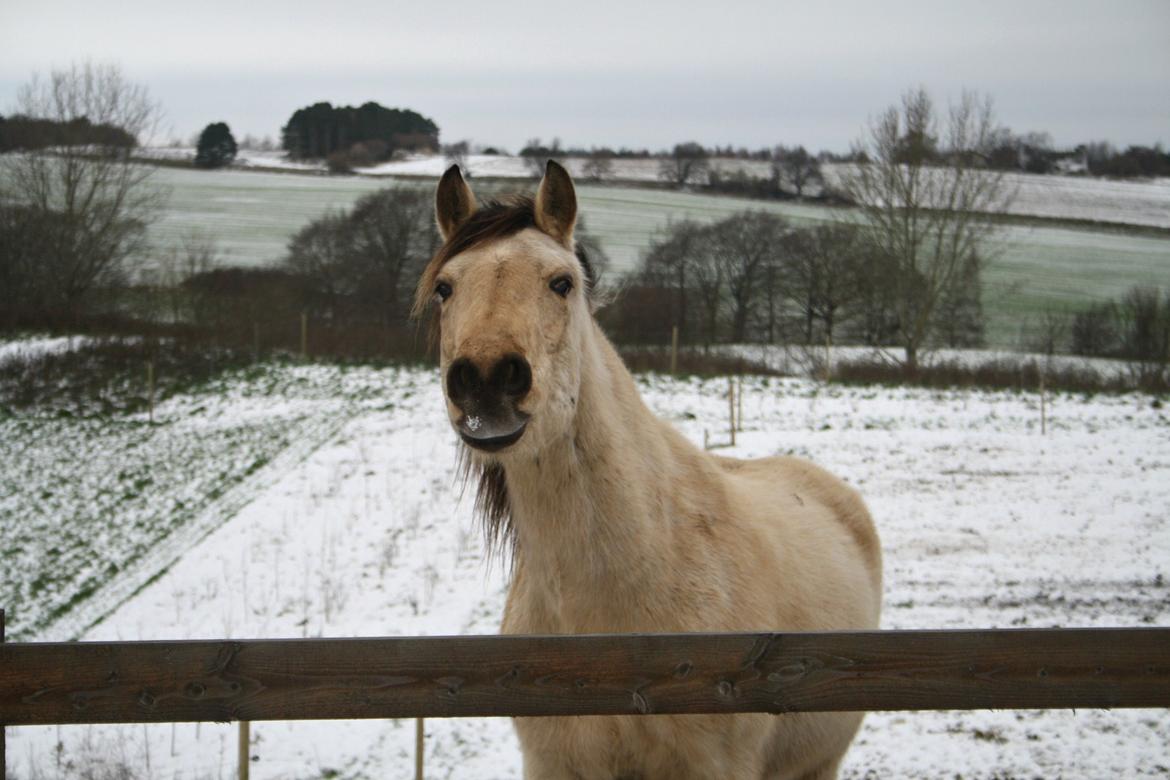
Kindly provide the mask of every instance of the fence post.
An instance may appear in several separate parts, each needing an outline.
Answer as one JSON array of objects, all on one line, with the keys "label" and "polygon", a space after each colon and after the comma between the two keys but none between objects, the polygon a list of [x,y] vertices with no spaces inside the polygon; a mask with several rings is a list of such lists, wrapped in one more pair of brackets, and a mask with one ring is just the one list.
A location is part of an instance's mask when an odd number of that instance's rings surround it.
[{"label": "fence post", "polygon": [[154,395],[154,370],[153,361],[148,360],[146,366],[147,397],[148,399],[148,420],[152,425],[153,421]]},{"label": "fence post", "polygon": [[[4,724],[0,721],[0,780],[4,780],[7,778],[6,767],[6,736]],[[3,643],[5,638],[5,610],[0,607],[0,643]]]},{"label": "fence post", "polygon": [[238,766],[238,776],[239,780],[248,780],[249,776],[250,762],[250,721],[240,720],[239,725]]},{"label": "fence post", "polygon": [[742,377],[737,377],[737,405],[736,420],[739,431],[743,432],[743,394]]},{"label": "fence post", "polygon": [[729,380],[729,388],[728,392],[729,408],[730,445],[734,447],[736,443],[736,408],[735,401],[736,397],[735,388],[735,381],[732,376]]},{"label": "fence post", "polygon": [[300,321],[301,328],[300,339],[300,350],[302,359],[307,358],[307,343],[308,323],[307,312],[302,311]]},{"label": "fence post", "polygon": [[1039,385],[1040,401],[1041,425],[1041,432],[1042,436],[1046,435],[1046,384],[1045,379],[1046,371],[1042,369],[1040,375]]},{"label": "fence post", "polygon": [[259,362],[260,356],[260,327],[258,322],[253,322],[253,362]]},{"label": "fence post", "polygon": [[673,376],[677,374],[677,363],[678,347],[679,329],[677,325],[673,325],[672,328],[671,349],[670,370],[671,375]]},{"label": "fence post", "polygon": [[415,769],[415,776],[416,780],[423,780],[424,774],[424,718],[416,718],[416,746]]}]

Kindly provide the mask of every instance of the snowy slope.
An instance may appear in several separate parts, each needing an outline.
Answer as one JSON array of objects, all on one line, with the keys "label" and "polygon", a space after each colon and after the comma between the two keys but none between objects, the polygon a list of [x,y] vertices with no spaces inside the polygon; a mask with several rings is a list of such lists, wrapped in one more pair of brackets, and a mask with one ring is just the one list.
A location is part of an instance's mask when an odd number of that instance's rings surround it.
[{"label": "snowy slope", "polygon": [[[1051,401],[1048,436],[1040,436],[1037,398],[1021,394],[826,387],[802,380],[745,379],[744,430],[728,453],[749,457],[787,452],[806,456],[842,475],[865,494],[882,534],[886,564],[885,628],[1142,625],[1170,623],[1170,416],[1141,396],[1085,398],[1058,395]],[[330,440],[270,479],[254,498],[162,575],[85,635],[87,639],[124,639],[493,633],[498,624],[506,584],[501,565],[484,564],[481,537],[456,479],[454,437],[444,420],[438,380],[433,371],[309,368],[295,368],[300,381],[350,397],[346,417]],[[976,712],[871,714],[846,762],[843,777],[1134,777],[1166,774],[1166,711],[1111,712]],[[9,728],[9,770],[18,778],[72,776],[66,762],[127,766],[132,776],[170,778],[224,777],[233,774],[234,725]],[[254,723],[252,777],[413,777],[413,722]],[[506,719],[427,721],[427,777],[518,778],[520,758]],[[725,443],[726,381],[649,377],[639,379],[649,403],[697,442]],[[258,399],[266,392],[242,377],[229,397]]]},{"label": "snowy slope", "polygon": [[[1170,228],[1170,179],[1142,180],[1114,180],[1092,177],[1005,173],[1004,185],[1016,195],[1009,211],[1015,215]],[[414,154],[405,158],[356,169],[356,173],[366,176],[404,176],[438,178],[451,163],[444,155]],[[468,155],[462,163],[473,178],[532,178],[526,159],[509,155]],[[296,172],[325,172],[325,163],[287,160],[281,151],[259,151],[241,150],[234,166],[240,168],[276,169]],[[660,182],[660,158],[616,159],[611,160],[611,173],[605,177],[612,181],[647,183]],[[771,164],[765,161],[715,158],[709,162],[712,169],[724,174],[744,173],[755,178],[771,178]],[[159,148],[142,150],[147,158],[193,160],[194,150]],[[566,157],[561,160],[576,179],[585,182],[587,157]],[[823,169],[827,185],[838,187],[845,164],[826,164]]]}]

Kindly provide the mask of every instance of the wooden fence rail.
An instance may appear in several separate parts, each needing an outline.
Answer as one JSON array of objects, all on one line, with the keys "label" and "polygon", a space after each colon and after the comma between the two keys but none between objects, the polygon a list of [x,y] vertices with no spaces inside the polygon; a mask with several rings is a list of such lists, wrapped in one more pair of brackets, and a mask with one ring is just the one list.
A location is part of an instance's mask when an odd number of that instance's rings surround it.
[{"label": "wooden fence rail", "polygon": [[784,633],[414,637],[404,638],[136,642],[14,643],[0,645],[0,723],[7,725],[90,723],[434,717],[961,709],[1170,707],[1170,628]]}]

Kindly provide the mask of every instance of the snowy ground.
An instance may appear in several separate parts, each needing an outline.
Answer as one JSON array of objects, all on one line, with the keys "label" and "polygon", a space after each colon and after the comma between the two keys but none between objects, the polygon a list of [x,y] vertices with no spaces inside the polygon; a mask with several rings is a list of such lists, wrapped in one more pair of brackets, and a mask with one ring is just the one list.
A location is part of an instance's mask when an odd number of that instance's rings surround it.
[{"label": "snowy ground", "polygon": [[[835,367],[845,362],[867,362],[899,365],[904,359],[904,351],[896,347],[838,346],[743,344],[712,347],[719,353],[743,358],[766,367],[785,376],[821,376],[826,357]],[[1122,359],[1088,357],[1075,355],[1050,355],[1014,350],[940,348],[924,351],[919,356],[919,365],[924,367],[955,364],[973,369],[1000,364],[1023,366],[1033,363],[1052,372],[1069,371],[1094,372],[1104,380],[1131,379],[1136,366]]]},{"label": "snowy ground", "polygon": [[[803,380],[745,378],[744,429],[727,453],[748,457],[788,452],[811,458],[847,479],[865,494],[882,533],[886,565],[885,628],[1170,625],[1170,415],[1143,396],[1050,398],[1048,436],[1040,436],[1037,398],[1011,393],[822,387]],[[143,438],[202,440],[215,425],[240,426],[252,418],[314,420],[328,431],[293,457],[274,456],[263,469],[222,483],[235,486],[241,500],[175,561],[154,560],[166,572],[132,596],[115,575],[81,607],[109,617],[84,633],[85,640],[494,633],[506,586],[501,564],[485,565],[480,534],[455,479],[455,446],[443,413],[434,371],[280,367],[235,376],[201,394],[179,397],[156,409],[156,426],[139,426]],[[870,715],[847,760],[843,777],[1136,777],[1170,773],[1167,711],[890,713]],[[191,778],[234,776],[235,727],[209,724],[8,729],[10,778],[81,777],[81,766],[129,769],[128,777]],[[412,778],[414,722],[262,723],[253,726],[253,778]],[[428,720],[427,777],[518,778],[520,758],[506,719]],[[726,381],[649,377],[639,379],[650,405],[699,442],[725,443]],[[4,524],[34,521],[36,513],[22,496],[69,480],[75,468],[101,469],[106,456],[92,443],[76,463],[63,456],[29,484],[7,483],[23,513],[4,513]],[[70,638],[86,621],[59,621],[36,635],[38,639]],[[36,440],[36,420],[4,436]],[[121,521],[116,507],[91,522],[113,526]]]},{"label": "snowy ground", "polygon": [[89,338],[76,336],[29,336],[31,337],[0,341],[0,363],[12,360],[24,361],[43,355],[67,352],[80,348],[90,342]]}]

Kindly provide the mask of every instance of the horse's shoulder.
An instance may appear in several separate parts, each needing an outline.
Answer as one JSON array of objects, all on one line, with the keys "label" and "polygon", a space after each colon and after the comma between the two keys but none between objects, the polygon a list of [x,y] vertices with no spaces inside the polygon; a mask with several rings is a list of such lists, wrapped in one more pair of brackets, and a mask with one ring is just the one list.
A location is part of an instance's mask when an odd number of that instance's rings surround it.
[{"label": "horse's shoulder", "polygon": [[880,544],[875,526],[867,507],[857,491],[841,479],[812,462],[794,456],[778,456],[747,460],[720,456],[712,456],[718,467],[733,479],[745,479],[788,494],[802,507],[808,501],[827,507],[832,516],[848,530],[875,570],[880,570]]}]

